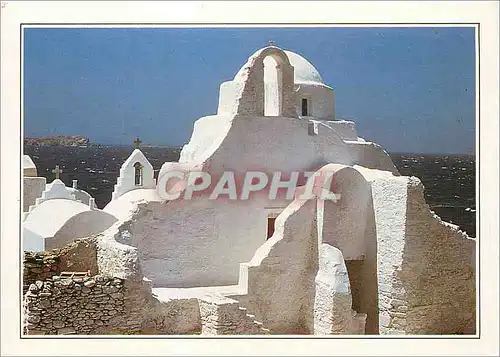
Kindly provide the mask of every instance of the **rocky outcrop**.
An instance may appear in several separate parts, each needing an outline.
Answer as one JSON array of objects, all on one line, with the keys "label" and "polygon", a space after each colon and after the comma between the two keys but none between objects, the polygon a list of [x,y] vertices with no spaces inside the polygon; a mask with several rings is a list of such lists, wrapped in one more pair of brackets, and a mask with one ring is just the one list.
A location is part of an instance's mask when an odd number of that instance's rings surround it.
[{"label": "rocky outcrop", "polygon": [[53,146],[57,145],[62,146],[87,146],[90,142],[89,138],[84,136],[74,135],[76,136],[57,136],[53,137],[31,138],[25,138],[23,142],[27,145],[42,146]]}]

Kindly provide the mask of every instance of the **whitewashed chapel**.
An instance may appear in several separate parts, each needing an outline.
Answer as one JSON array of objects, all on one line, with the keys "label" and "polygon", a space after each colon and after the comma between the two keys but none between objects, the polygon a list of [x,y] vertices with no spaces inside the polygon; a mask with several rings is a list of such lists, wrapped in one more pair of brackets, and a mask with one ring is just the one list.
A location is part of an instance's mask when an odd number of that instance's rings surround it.
[{"label": "whitewashed chapel", "polygon": [[[334,93],[311,63],[300,55],[270,45],[255,52],[231,80],[221,84],[217,114],[197,119],[189,143],[183,147],[179,162],[164,162],[156,182],[152,166],[137,147],[123,165],[110,201],[102,211],[96,208],[93,198],[76,186],[66,187],[59,178],[47,185],[27,156],[24,161],[23,238],[25,256],[25,333],[30,334],[99,334],[108,333],[169,334],[417,334],[475,334],[475,240],[431,212],[424,199],[424,188],[418,178],[400,176],[388,154],[377,144],[358,137],[354,122],[335,119]],[[301,172],[331,173],[331,183],[320,188],[340,194],[336,199],[290,197],[281,189],[275,200],[253,191],[248,200],[221,198],[215,200],[202,193],[192,199],[165,200],[161,194],[168,172],[202,172],[218,178],[230,171],[238,183],[250,170],[267,174]],[[180,191],[193,191],[194,182],[189,182]],[[297,181],[298,187],[312,181]]]}]

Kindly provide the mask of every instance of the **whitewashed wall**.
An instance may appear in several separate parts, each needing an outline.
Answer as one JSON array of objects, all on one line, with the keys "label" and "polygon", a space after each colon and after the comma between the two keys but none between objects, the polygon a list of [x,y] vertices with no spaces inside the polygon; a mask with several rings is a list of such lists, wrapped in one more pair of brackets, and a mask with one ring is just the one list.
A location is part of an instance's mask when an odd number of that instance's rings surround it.
[{"label": "whitewashed wall", "polygon": [[[339,202],[324,201],[323,234],[322,241],[340,249],[345,259],[350,260],[364,259],[366,255],[367,238],[366,225],[369,213],[371,197],[370,186],[360,173],[355,170],[348,167],[340,170],[333,178],[332,190],[341,195]],[[374,239],[375,232],[371,232],[368,236]]]},{"label": "whitewashed wall", "polygon": [[43,237],[37,233],[25,227],[23,227],[23,243],[22,245],[23,251],[40,252],[45,250],[45,241],[44,237]]},{"label": "whitewashed wall", "polygon": [[469,238],[455,226],[443,222],[436,216],[431,213],[425,201],[421,181],[413,177],[377,179],[373,184],[374,207],[377,226],[378,244],[378,273],[380,324],[380,332],[384,334],[457,334],[475,332],[475,269],[472,261],[475,251],[475,240]]},{"label": "whitewashed wall", "polygon": [[324,126],[319,127],[318,135],[308,135],[308,121],[283,117],[256,117],[238,116],[233,119],[231,127],[218,149],[210,158],[210,170],[220,172],[222,168],[233,170],[237,172],[245,172],[252,169],[272,172],[279,170],[286,172],[302,170],[309,170],[313,171],[324,164],[332,162],[344,163],[349,165],[354,163],[350,155],[348,147],[336,133]]},{"label": "whitewashed wall", "polygon": [[144,275],[151,280],[155,287],[182,287],[238,284],[239,263],[250,260],[258,247],[267,240],[267,217],[268,211],[265,207],[266,203],[260,200],[244,202],[239,201],[227,202],[195,199],[181,202],[172,201],[165,205],[152,203],[140,208],[139,213],[130,220],[130,240],[121,242],[137,247],[140,262]]},{"label": "whitewashed wall", "polygon": [[296,93],[295,91],[295,104],[298,116],[302,116],[302,98],[308,99],[308,116],[323,120],[334,120],[335,116],[334,109],[334,93],[331,88],[320,84],[295,84]]},{"label": "whitewashed wall", "polygon": [[358,139],[355,122],[351,121],[343,120],[338,120],[336,121],[324,121],[323,123],[330,127],[334,130],[340,135],[343,140],[352,140],[356,141]]},{"label": "whitewashed wall", "polygon": [[303,201],[295,199],[276,220],[276,230],[273,236],[256,251],[250,262],[241,266],[244,279],[240,282],[247,285],[247,295],[241,298],[241,304],[275,334],[312,334],[314,330],[315,277],[318,270],[318,238],[316,234],[316,224],[315,220],[316,200]]}]

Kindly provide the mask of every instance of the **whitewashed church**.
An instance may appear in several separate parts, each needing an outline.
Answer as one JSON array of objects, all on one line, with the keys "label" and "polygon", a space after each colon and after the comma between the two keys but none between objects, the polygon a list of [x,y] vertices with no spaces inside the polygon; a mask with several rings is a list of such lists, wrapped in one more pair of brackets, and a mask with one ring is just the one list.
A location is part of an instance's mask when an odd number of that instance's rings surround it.
[{"label": "whitewashed church", "polygon": [[[76,241],[87,240],[95,243],[95,275],[121,279],[126,308],[110,317],[98,309],[99,303],[77,305],[87,319],[103,322],[89,327],[72,317],[37,316],[37,309],[46,297],[30,288],[25,298],[26,334],[95,334],[110,333],[219,335],[226,334],[474,334],[476,326],[475,240],[451,224],[444,222],[429,209],[424,198],[424,188],[418,178],[401,176],[383,147],[358,136],[354,121],[335,120],[334,93],[311,63],[301,55],[269,45],[251,55],[232,80],[221,84],[217,113],[196,120],[190,141],[183,148],[178,162],[165,162],[156,181],[152,166],[138,147],[122,165],[110,202],[101,210],[96,208],[94,199],[74,182],[69,188],[58,177],[59,168],[55,168],[56,179],[50,183],[37,175],[35,166],[30,157],[24,156],[23,221],[23,246],[25,251],[42,255]],[[165,200],[160,193],[164,184],[160,178],[173,171],[185,173],[202,172],[218,178],[231,171],[238,182],[249,170],[269,174],[299,172],[332,173],[332,181],[324,189],[339,194],[338,199],[290,197],[280,192],[275,200],[256,192],[248,200],[211,198],[201,195],[193,199]],[[64,294],[55,296],[51,290],[61,278],[56,276],[55,284],[37,283],[51,293],[52,304],[64,298]],[[89,281],[99,281],[91,275],[82,278],[87,288],[96,289]]]}]

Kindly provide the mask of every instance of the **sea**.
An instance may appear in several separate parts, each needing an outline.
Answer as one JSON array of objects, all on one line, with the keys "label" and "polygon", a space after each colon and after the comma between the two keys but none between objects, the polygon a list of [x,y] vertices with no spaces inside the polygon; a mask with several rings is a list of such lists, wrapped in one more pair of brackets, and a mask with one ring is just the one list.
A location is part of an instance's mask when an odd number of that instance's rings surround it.
[{"label": "sea", "polygon": [[[417,176],[425,186],[425,198],[431,209],[444,220],[457,225],[471,237],[476,237],[476,172],[475,155],[431,155],[400,153],[391,153],[391,158],[401,174],[407,176]],[[38,170],[38,175],[47,178],[47,182],[51,182],[55,175],[51,172],[57,164],[63,171],[60,175],[60,179],[65,182],[67,186],[71,186],[74,179],[78,180],[78,187],[88,192],[94,197],[99,208],[103,208],[111,199],[112,192],[122,164],[132,152],[132,147],[121,146],[91,145],[87,147],[42,146],[24,145],[24,153],[32,158]],[[156,177],[164,162],[177,161],[180,154],[181,148],[141,147],[141,149],[153,166]]]}]

